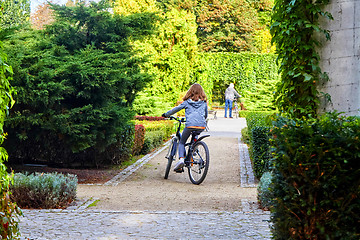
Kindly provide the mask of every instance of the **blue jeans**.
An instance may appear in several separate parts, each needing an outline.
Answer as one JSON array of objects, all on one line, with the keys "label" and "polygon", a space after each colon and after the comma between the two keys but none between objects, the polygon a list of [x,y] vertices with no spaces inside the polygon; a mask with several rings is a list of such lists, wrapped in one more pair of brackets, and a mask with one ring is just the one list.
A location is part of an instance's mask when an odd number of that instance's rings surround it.
[{"label": "blue jeans", "polygon": [[229,109],[229,116],[231,119],[232,115],[232,105],[233,101],[228,99],[226,99],[225,102],[225,119],[227,116],[227,109]]},{"label": "blue jeans", "polygon": [[204,129],[192,128],[185,128],[182,133],[181,136],[179,143],[179,158],[184,157],[185,157],[186,153],[185,152],[185,144],[187,140],[191,134],[193,132],[197,132],[195,133],[200,134],[203,130]]}]

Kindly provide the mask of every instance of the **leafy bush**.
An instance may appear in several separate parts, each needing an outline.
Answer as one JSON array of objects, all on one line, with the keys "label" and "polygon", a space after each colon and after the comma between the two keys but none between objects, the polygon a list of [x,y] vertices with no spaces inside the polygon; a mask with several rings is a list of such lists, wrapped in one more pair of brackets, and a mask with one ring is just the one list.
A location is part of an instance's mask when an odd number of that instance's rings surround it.
[{"label": "leafy bush", "polygon": [[133,106],[134,111],[138,114],[141,115],[161,116],[162,113],[164,113],[165,109],[170,109],[173,104],[169,102],[163,101],[165,100],[161,98],[156,96],[150,95],[151,96],[144,94],[146,93],[139,93],[139,94],[134,101]]},{"label": "leafy bush", "polygon": [[247,127],[248,125],[249,141],[250,145],[249,149],[249,153],[253,163],[253,167],[255,176],[260,179],[263,173],[269,170],[270,149],[269,138],[269,133],[271,124],[268,120],[270,112],[251,112],[246,116]]},{"label": "leafy bush", "polygon": [[141,151],[143,147],[145,138],[145,127],[142,125],[135,125],[135,131],[134,144],[132,150],[133,155],[138,155]]},{"label": "leafy bush", "polygon": [[258,192],[258,200],[260,204],[261,207],[265,209],[270,209],[274,204],[274,195],[271,188],[272,180],[273,176],[272,172],[264,172],[261,177],[257,188]]},{"label": "leafy bush", "polygon": [[57,173],[41,173],[29,174],[16,173],[14,176],[14,182],[11,187],[12,194],[11,199],[17,203],[22,208],[44,208],[48,209],[51,208],[66,208],[70,203],[76,199],[77,177],[74,175],[65,175]]},{"label": "leafy bush", "polygon": [[271,215],[271,220],[273,224],[273,237],[279,239],[359,239],[360,233],[360,145],[360,117],[343,117],[336,113],[331,113],[323,116],[318,119],[307,119],[296,120],[280,118],[274,123],[271,142],[274,169],[273,192],[276,199]]}]

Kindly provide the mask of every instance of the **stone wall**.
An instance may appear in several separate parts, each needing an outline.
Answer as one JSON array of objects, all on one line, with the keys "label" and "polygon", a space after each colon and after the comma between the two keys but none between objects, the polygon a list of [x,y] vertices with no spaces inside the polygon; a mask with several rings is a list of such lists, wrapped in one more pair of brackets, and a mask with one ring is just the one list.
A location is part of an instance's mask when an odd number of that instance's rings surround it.
[{"label": "stone wall", "polygon": [[331,0],[329,5],[326,7],[326,11],[330,12],[335,20],[324,20],[320,23],[324,29],[330,30],[331,41],[322,40],[323,45],[319,51],[321,58],[320,68],[328,74],[330,80],[321,86],[319,91],[327,93],[331,96],[331,102],[328,102],[323,99],[320,109],[321,112],[334,111],[345,112],[346,115],[360,115],[360,0]]}]

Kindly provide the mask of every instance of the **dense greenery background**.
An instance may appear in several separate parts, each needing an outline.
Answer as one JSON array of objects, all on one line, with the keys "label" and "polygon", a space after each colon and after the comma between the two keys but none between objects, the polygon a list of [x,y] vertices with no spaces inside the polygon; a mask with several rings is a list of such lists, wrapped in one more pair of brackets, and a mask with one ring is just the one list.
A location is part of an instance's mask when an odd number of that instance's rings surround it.
[{"label": "dense greenery background", "polygon": [[[184,2],[172,1],[116,0],[111,6],[105,1],[89,4],[68,2],[67,6],[50,5],[51,11],[37,11],[38,18],[52,19],[46,27],[36,25],[36,30],[18,24],[15,32],[4,39],[5,47],[14,70],[13,86],[17,89],[16,104],[6,122],[6,127],[9,134],[7,145],[13,158],[52,161],[63,163],[72,159],[97,162],[101,158],[105,157],[102,153],[112,153],[105,156],[113,161],[116,154],[126,158],[131,152],[132,139],[127,137],[135,130],[131,121],[135,114],[158,115],[176,105],[181,99],[191,84],[196,82],[202,85],[209,99],[209,105],[222,104],[223,93],[230,82],[234,82],[247,108],[257,110],[274,109],[272,98],[274,86],[278,80],[274,55],[268,53],[271,48],[261,44],[269,31],[264,27],[268,21],[271,2],[259,1],[222,0],[213,5],[206,1],[190,1]],[[257,53],[236,53],[245,50],[250,50]],[[218,13],[208,18],[204,17],[214,11]],[[225,21],[226,17],[233,19],[231,24]],[[246,11],[250,11],[256,18],[251,18]],[[22,24],[28,23],[25,13]],[[121,154],[115,153],[113,149],[121,149]],[[7,8],[17,9],[10,4]],[[232,11],[219,11],[224,8]],[[13,24],[7,23],[10,29]],[[233,28],[237,24],[239,28]]]}]

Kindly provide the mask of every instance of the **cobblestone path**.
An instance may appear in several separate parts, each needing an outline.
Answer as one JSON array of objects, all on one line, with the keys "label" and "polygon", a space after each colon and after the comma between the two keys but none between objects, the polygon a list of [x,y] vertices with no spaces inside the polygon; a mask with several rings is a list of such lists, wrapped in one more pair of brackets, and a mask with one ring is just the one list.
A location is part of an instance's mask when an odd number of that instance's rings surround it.
[{"label": "cobblestone path", "polygon": [[245,239],[270,239],[269,224],[269,215],[261,211],[237,212],[162,212],[102,211],[68,211],[26,210],[24,213],[26,217],[22,220],[21,226],[23,231],[23,236],[36,240],[55,239],[131,239]]}]

